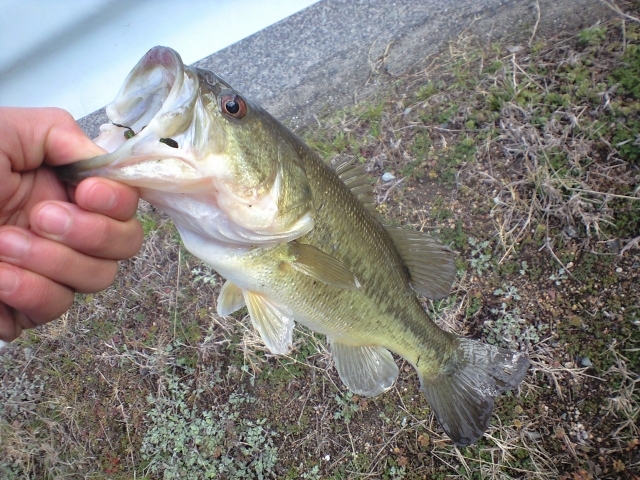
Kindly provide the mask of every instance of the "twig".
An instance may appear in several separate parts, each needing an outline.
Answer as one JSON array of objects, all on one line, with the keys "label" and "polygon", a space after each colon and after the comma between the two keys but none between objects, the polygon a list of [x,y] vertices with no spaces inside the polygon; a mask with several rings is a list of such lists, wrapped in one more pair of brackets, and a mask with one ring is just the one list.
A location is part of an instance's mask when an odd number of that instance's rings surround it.
[{"label": "twig", "polygon": [[378,203],[382,204],[386,201],[388,196],[391,191],[392,190],[396,187],[403,181],[406,179],[404,177],[393,184],[386,192],[384,196],[380,202]]},{"label": "twig", "polygon": [[600,192],[591,190],[572,187],[566,187],[573,191],[585,193],[595,195],[601,195],[608,196],[616,198],[631,200],[640,200],[640,197],[635,197],[615,194],[607,192]]},{"label": "twig", "polygon": [[632,248],[640,248],[640,236],[637,237],[631,240],[621,249],[620,254],[621,255],[623,255],[626,251],[631,249]]},{"label": "twig", "polygon": [[[129,424],[123,403],[122,402],[119,397],[118,391],[116,386],[115,391],[115,396],[117,401],[118,401],[123,420],[125,424],[127,437],[129,442],[130,447],[132,445],[132,440],[131,440]],[[136,478],[136,467],[132,449],[130,448],[129,451],[133,469],[134,473],[134,478]]]},{"label": "twig", "polygon": [[537,17],[536,22],[534,26],[533,31],[528,43],[528,45],[530,48],[537,32],[541,17],[541,11],[539,1],[540,0],[536,0]]},{"label": "twig", "polygon": [[546,229],[546,239],[545,244],[538,250],[541,250],[546,247],[553,257],[569,275],[573,278],[575,278],[574,276],[569,270],[556,255],[552,248],[550,244],[549,231],[549,225],[547,220]]},{"label": "twig", "polygon": [[178,308],[179,298],[178,300],[180,282],[181,266],[181,250],[182,249],[178,248],[178,269],[176,282],[175,305],[174,311],[173,332],[173,339],[176,339],[177,318],[178,312]]},{"label": "twig", "polygon": [[615,0],[601,0],[601,2],[605,4],[605,5],[616,13],[624,18],[628,19],[635,22],[640,23],[640,19],[632,16],[624,12],[615,4]]}]

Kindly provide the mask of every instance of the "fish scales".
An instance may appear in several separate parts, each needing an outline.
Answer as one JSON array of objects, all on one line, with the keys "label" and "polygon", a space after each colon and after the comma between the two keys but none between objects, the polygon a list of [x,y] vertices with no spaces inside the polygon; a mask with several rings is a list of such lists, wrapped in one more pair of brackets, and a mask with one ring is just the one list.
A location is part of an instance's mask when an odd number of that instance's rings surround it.
[{"label": "fish scales", "polygon": [[272,353],[286,353],[291,346],[294,320],[326,336],[341,380],[355,393],[372,396],[391,388],[399,373],[391,351],[415,366],[423,392],[445,432],[459,446],[469,445],[481,437],[489,425],[495,397],[520,385],[530,364],[525,355],[454,335],[439,328],[423,309],[415,292],[436,300],[447,295],[456,272],[453,254],[438,241],[421,232],[383,227],[374,212],[373,192],[361,165],[341,159],[332,170],[297,136],[210,71],[185,66],[177,53],[166,47],[155,47],[133,68],[115,100],[106,108],[111,124],[105,124],[96,142],[109,153],[60,168],[57,173],[72,184],[90,176],[102,176],[140,188],[141,197],[171,216],[187,248],[226,278],[218,299],[217,312],[225,316],[246,305],[251,321]]}]

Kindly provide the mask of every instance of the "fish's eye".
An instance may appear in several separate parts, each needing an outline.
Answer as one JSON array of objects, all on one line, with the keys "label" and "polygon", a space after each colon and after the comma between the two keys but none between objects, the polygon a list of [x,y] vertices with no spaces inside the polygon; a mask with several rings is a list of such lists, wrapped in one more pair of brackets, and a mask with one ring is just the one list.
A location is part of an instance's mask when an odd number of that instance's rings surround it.
[{"label": "fish's eye", "polygon": [[233,94],[228,94],[222,96],[220,100],[221,108],[224,113],[229,116],[236,119],[242,119],[246,115],[247,111],[247,107],[245,101],[239,95]]},{"label": "fish's eye", "polygon": [[170,138],[162,138],[158,140],[160,141],[159,142],[163,143],[170,147],[175,148],[179,148],[179,146],[177,142],[174,139]]}]

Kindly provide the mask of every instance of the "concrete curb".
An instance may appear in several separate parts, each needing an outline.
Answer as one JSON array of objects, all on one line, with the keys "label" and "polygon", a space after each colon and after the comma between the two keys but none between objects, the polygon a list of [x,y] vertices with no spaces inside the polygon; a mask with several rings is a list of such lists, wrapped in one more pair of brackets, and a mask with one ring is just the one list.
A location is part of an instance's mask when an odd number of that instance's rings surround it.
[{"label": "concrete curb", "polygon": [[[384,0],[357,1],[349,0],[323,0],[235,44],[200,61],[195,65],[213,70],[246,95],[260,104],[276,117],[296,128],[306,124],[323,109],[334,111],[373,94],[390,78],[417,66],[429,56],[443,49],[447,43],[467,30],[488,43],[506,35],[530,35],[537,20],[539,6],[540,18],[537,30],[539,34],[559,34],[569,26],[583,28],[610,17],[612,13],[597,0],[543,0],[535,1],[507,0],[398,0],[391,2]],[[96,136],[100,125],[107,121],[103,109],[79,120],[81,127],[92,137]]]}]

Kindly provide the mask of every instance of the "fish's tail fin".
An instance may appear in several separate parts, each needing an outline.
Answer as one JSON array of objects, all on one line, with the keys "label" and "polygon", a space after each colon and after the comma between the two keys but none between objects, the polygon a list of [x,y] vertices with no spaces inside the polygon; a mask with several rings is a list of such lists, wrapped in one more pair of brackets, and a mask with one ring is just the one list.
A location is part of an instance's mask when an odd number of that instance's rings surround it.
[{"label": "fish's tail fin", "polygon": [[422,374],[419,364],[417,368],[421,383],[422,389],[440,424],[451,439],[459,446],[467,446],[480,438],[489,425],[495,397],[505,391],[516,388],[524,378],[531,362],[521,353],[514,352],[474,340],[459,338],[459,347],[435,378],[432,372]]}]

